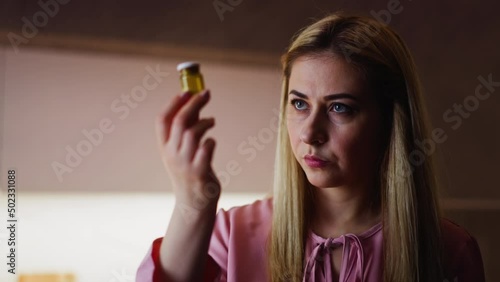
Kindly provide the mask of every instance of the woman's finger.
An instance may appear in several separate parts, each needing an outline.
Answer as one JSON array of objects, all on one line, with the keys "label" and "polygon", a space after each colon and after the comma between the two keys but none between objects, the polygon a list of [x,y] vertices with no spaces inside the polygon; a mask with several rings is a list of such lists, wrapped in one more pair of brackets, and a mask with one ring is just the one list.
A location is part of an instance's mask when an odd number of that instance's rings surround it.
[{"label": "woman's finger", "polygon": [[170,144],[175,150],[179,150],[182,140],[182,136],[184,131],[190,127],[198,121],[199,113],[202,107],[208,103],[210,96],[206,90],[207,95],[201,95],[197,94],[187,102],[185,106],[180,109],[173,119],[172,123],[171,132],[171,140]]},{"label": "woman's finger", "polygon": [[177,95],[172,98],[171,102],[168,103],[165,109],[161,112],[156,121],[156,129],[158,138],[158,142],[160,146],[161,146],[169,140],[172,120],[176,114],[189,99],[191,95],[187,92],[185,92],[180,95]]},{"label": "woman's finger", "polygon": [[184,132],[180,149],[180,152],[183,157],[186,157],[189,162],[191,162],[194,156],[199,145],[201,139],[208,129],[214,126],[215,122],[214,118],[208,118],[204,119],[201,119],[198,123],[194,125]]},{"label": "woman's finger", "polygon": [[193,165],[199,169],[201,171],[209,171],[211,167],[211,164],[216,144],[215,140],[212,138],[207,138],[198,148],[198,149],[195,154],[193,161]]}]

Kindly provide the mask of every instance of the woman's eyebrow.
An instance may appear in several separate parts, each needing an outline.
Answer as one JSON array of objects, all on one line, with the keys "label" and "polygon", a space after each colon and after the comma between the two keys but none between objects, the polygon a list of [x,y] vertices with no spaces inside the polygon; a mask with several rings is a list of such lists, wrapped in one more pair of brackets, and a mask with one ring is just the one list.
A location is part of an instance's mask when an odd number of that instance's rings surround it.
[{"label": "woman's eyebrow", "polygon": [[[358,101],[358,98],[355,96],[351,94],[347,93],[334,93],[336,94],[332,94],[324,96],[324,100],[328,101],[332,100],[345,98],[350,99],[356,101]],[[289,94],[292,94],[304,99],[308,99],[308,96],[302,93],[295,90],[291,90]]]}]

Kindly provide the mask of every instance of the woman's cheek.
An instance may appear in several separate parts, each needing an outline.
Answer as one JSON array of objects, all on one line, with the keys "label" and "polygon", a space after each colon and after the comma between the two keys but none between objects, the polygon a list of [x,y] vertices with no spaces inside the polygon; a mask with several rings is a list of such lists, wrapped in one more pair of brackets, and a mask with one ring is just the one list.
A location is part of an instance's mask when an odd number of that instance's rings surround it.
[{"label": "woman's cheek", "polygon": [[331,140],[335,140],[336,146],[334,146],[336,151],[340,154],[342,154],[344,158],[348,161],[354,158],[362,157],[363,151],[367,148],[364,148],[365,143],[363,139],[364,139],[355,128],[344,128],[341,130],[337,130],[333,135]]},{"label": "woman's cheek", "polygon": [[297,129],[294,127],[288,127],[288,132],[290,144],[294,153],[296,152],[296,149],[299,144],[299,138]]}]

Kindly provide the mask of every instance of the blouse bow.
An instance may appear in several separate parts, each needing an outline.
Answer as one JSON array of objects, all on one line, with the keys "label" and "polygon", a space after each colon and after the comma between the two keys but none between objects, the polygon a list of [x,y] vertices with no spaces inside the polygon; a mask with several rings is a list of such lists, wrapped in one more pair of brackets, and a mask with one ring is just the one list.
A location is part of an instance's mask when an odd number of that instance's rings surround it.
[{"label": "blouse bow", "polygon": [[335,248],[343,245],[341,271],[340,269],[339,282],[364,282],[364,252],[359,238],[353,234],[346,234],[334,239],[330,237],[322,243],[317,245],[313,250],[307,261],[304,275],[303,282],[327,282],[332,281],[332,266],[330,252]]}]

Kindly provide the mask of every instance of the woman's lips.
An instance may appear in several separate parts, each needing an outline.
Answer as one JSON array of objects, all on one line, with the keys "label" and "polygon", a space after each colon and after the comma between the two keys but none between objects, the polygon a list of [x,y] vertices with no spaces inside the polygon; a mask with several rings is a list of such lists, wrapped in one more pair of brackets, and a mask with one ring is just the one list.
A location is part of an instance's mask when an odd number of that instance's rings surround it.
[{"label": "woman's lips", "polygon": [[315,168],[319,168],[327,166],[329,162],[325,160],[319,158],[315,156],[307,155],[304,158],[305,161],[308,166]]}]

